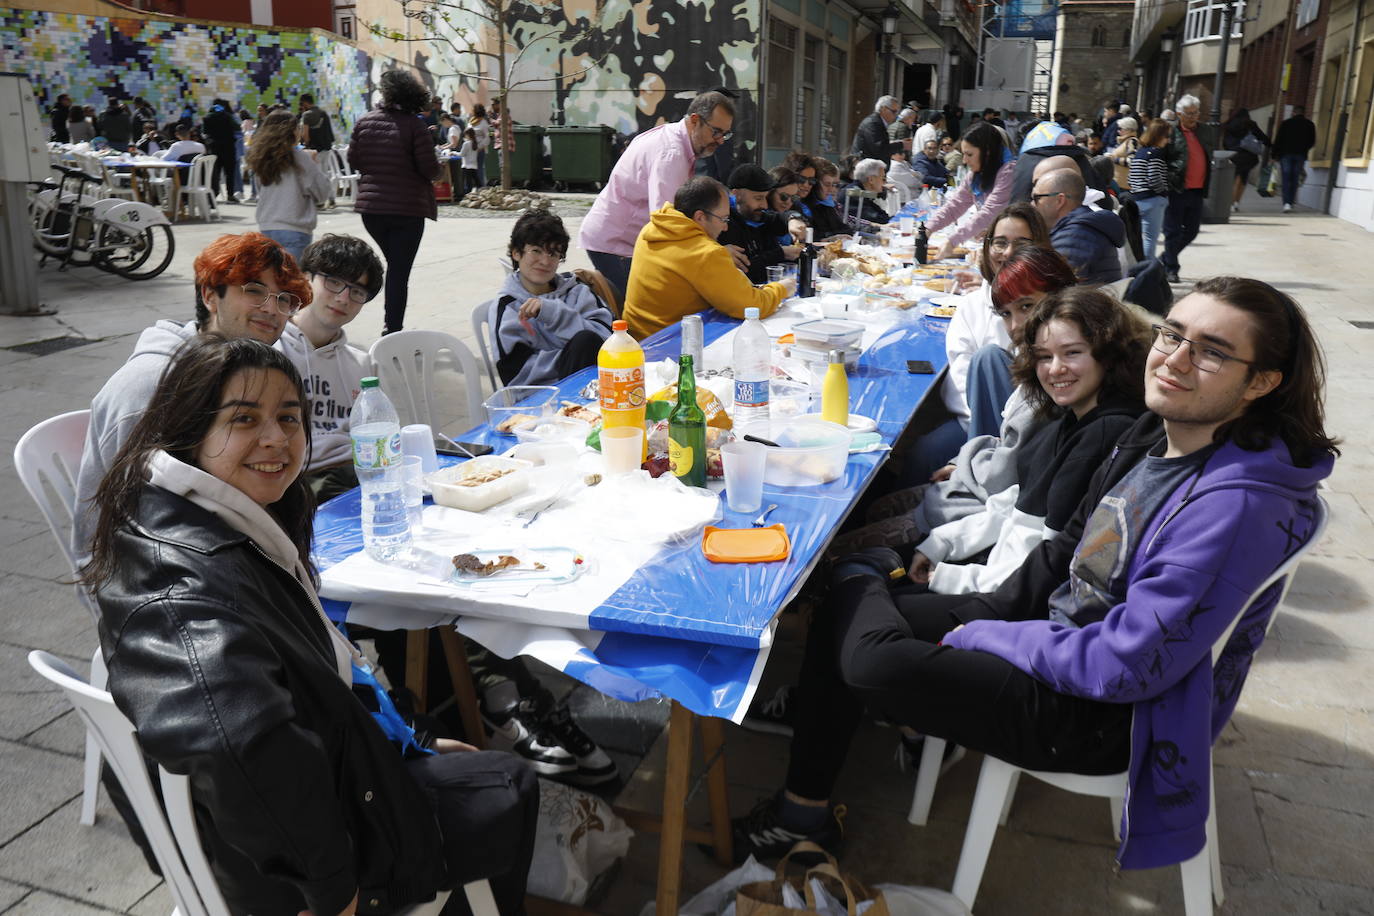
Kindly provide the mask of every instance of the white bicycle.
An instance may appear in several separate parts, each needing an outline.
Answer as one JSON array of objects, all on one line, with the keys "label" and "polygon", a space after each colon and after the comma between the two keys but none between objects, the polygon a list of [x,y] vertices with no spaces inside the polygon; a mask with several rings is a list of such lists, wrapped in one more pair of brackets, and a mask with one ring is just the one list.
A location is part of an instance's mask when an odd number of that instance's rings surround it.
[{"label": "white bicycle", "polygon": [[[86,193],[86,184],[100,184],[101,180],[80,170],[62,166],[54,166],[63,176],[54,187],[51,182],[39,183],[30,197],[29,213],[36,248],[44,254],[43,264],[49,257],[60,259],[62,271],[69,265],[91,266],[134,280],[150,279],[159,275],[168,267],[175,253],[175,242],[170,223],[162,211],[147,204],[125,200],[96,198]],[[76,182],[76,191],[68,191],[68,182]]]}]

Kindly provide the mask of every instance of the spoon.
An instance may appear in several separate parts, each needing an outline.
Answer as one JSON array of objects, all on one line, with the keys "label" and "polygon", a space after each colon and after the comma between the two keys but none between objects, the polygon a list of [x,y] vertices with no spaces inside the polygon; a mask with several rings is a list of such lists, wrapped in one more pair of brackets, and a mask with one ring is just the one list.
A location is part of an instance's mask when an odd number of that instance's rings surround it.
[{"label": "spoon", "polygon": [[767,508],[763,510],[759,516],[752,523],[753,527],[762,527],[765,525],[767,516],[779,506],[776,504],[770,504]]}]

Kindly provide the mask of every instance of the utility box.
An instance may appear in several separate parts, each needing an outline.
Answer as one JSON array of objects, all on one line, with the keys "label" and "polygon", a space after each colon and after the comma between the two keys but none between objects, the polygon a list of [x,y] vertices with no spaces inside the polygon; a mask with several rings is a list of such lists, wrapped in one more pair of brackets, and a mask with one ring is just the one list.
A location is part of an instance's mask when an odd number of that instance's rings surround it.
[{"label": "utility box", "polygon": [[27,75],[15,73],[0,73],[0,181],[21,182],[41,181],[47,177],[50,170],[47,146],[47,124],[37,104]]}]

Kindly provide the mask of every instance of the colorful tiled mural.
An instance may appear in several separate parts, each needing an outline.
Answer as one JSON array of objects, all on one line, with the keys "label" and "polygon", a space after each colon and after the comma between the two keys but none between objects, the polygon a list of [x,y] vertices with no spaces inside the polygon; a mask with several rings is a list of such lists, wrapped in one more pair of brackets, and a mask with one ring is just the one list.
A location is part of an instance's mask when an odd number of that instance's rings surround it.
[{"label": "colorful tiled mural", "polygon": [[[339,119],[345,132],[367,108],[373,58],[351,45],[319,32],[193,22],[100,17],[0,8],[0,70],[28,73],[39,99],[50,105],[59,93],[69,93],[74,103],[102,108],[111,95],[125,100],[140,96],[151,102],[163,123],[178,117],[189,101],[202,116],[214,98],[221,97],[251,110],[260,102],[294,104],[300,92],[312,92],[320,105]],[[391,65],[384,57],[378,64]]]}]

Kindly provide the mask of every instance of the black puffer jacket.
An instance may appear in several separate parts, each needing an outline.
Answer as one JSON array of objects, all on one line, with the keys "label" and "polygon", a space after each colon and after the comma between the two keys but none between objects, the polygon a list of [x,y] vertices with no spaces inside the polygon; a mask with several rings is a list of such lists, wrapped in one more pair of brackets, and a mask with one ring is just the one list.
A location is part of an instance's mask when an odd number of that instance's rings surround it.
[{"label": "black puffer jacket", "polygon": [[441,173],[432,138],[424,121],[418,116],[387,108],[379,108],[366,113],[354,126],[348,151],[350,165],[360,174],[355,210],[363,213],[405,215],[437,219],[437,208],[432,183]]},{"label": "black puffer jacket", "polygon": [[98,593],[100,638],[109,673],[108,690],[134,724],[144,753],[171,772],[189,775],[200,831],[224,896],[235,914],[338,913],[359,890],[359,913],[386,912],[430,897],[446,883],[439,829],[426,796],[405,769],[401,757],[337,673],[328,632],[301,585],[248,538],[190,501],[151,484],[143,493],[134,522],[115,533],[120,570]]}]

